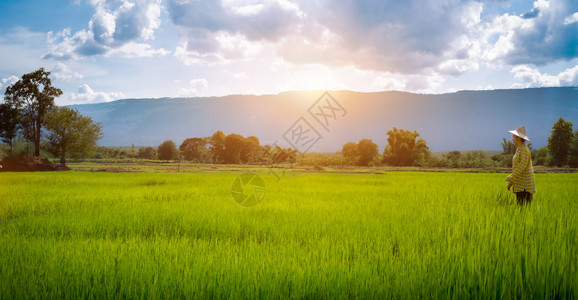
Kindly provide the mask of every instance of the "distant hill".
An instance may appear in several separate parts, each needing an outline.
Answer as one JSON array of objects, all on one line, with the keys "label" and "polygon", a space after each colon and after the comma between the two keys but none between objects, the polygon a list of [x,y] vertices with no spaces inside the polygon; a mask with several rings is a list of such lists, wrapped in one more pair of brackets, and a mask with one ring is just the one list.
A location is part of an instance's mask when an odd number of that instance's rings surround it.
[{"label": "distant hill", "polygon": [[[276,142],[281,145],[290,146],[284,136],[290,140],[293,129],[300,125],[304,128],[308,125],[318,132],[317,140],[309,142],[307,150],[331,152],[340,150],[344,143],[365,138],[371,139],[380,146],[380,153],[388,142],[386,132],[395,126],[402,129],[417,130],[426,141],[432,151],[468,150],[499,150],[502,138],[512,139],[507,132],[524,123],[534,148],[545,146],[553,124],[560,117],[573,122],[574,129],[578,131],[578,87],[561,87],[508,90],[468,91],[435,95],[427,95],[399,92],[386,92],[366,93],[347,91],[329,91],[330,98],[321,91],[289,92],[273,95],[235,95],[220,97],[142,99],[128,99],[105,103],[77,105],[69,106],[102,123],[104,136],[99,144],[109,146],[156,146],[170,138],[179,145],[185,138],[210,136],[218,129],[226,134],[237,133],[246,136],[255,135],[264,144]],[[320,99],[321,106],[311,107]],[[319,114],[312,116],[308,110]]]}]

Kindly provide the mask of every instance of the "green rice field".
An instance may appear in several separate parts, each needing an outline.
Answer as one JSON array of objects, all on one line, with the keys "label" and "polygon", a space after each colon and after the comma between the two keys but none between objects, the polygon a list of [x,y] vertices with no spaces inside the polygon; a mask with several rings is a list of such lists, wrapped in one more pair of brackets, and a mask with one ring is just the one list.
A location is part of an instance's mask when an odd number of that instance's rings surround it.
[{"label": "green rice field", "polygon": [[294,172],[277,177],[261,171],[266,188],[262,201],[254,207],[243,207],[233,200],[231,189],[240,172],[158,173],[69,172],[50,173],[0,173],[0,299],[68,298],[128,299],[141,298],[322,298],[578,298],[578,174],[536,174],[537,193],[530,207],[517,207],[514,194],[506,191],[505,173],[385,172],[379,174],[354,174]]}]

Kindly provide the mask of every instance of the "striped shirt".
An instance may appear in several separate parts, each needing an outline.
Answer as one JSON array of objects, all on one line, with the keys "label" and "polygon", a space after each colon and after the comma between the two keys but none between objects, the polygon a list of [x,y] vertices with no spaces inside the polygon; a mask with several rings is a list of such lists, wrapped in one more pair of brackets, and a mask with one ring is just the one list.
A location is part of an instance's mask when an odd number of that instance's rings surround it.
[{"label": "striped shirt", "polygon": [[530,149],[524,144],[520,144],[522,145],[518,146],[515,154],[513,158],[513,170],[512,174],[506,177],[507,182],[513,185],[513,192],[520,192],[524,191],[529,192],[533,194],[536,193],[534,178],[534,173],[532,163]]}]

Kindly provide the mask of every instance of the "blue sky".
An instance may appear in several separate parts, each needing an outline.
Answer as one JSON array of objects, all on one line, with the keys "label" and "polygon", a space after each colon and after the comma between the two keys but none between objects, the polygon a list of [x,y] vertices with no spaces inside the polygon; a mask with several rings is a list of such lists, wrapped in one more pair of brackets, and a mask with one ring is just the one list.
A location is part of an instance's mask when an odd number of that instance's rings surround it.
[{"label": "blue sky", "polygon": [[52,72],[53,84],[64,91],[57,104],[92,103],[126,98],[214,96],[233,94],[274,94],[289,90],[330,89],[348,89],[358,91],[398,90],[421,93],[445,93],[460,90],[469,90],[578,85],[578,0],[509,1],[505,0],[367,0],[363,1],[289,0],[30,0],[1,0],[0,6],[0,93],[24,74],[42,67]]}]

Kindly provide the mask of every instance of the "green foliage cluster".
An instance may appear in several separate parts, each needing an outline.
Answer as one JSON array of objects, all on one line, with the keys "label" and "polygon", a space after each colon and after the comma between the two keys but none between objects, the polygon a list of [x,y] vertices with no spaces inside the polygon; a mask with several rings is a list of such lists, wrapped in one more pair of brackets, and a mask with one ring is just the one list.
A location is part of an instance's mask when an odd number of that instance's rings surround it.
[{"label": "green foliage cluster", "polygon": [[486,155],[485,151],[477,150],[471,151],[451,151],[442,155],[442,158],[431,157],[427,162],[426,165],[430,167],[459,168],[485,168],[506,166],[503,163],[509,161],[511,167],[512,155],[510,154],[502,154],[489,157]]},{"label": "green foliage cluster", "polygon": [[57,107],[47,112],[44,118],[45,124],[49,134],[47,138],[50,152],[56,156],[60,156],[60,165],[66,166],[66,153],[71,152],[80,156],[90,156],[93,152],[97,142],[102,136],[102,125],[99,123],[94,123],[92,118],[81,115],[77,110],[64,107]]},{"label": "green foliage cluster", "polygon": [[548,146],[547,146],[551,156],[551,164],[560,167],[568,165],[571,156],[578,155],[578,153],[572,153],[574,141],[573,142],[574,136],[572,129],[573,125],[570,121],[567,121],[561,118],[553,125],[551,135],[548,139]]},{"label": "green foliage cluster", "polygon": [[[50,73],[41,68],[34,72],[23,75],[21,79],[6,88],[4,97],[5,103],[0,105],[0,139],[9,146],[8,156],[12,157],[14,153],[14,143],[20,137],[34,145],[34,156],[39,157],[43,149],[60,158],[61,165],[65,166],[67,153],[76,156],[88,156],[92,153],[97,141],[102,137],[102,127],[99,123],[95,124],[91,118],[83,116],[76,110],[64,107],[60,108],[54,104],[54,99],[62,94],[61,90],[53,86],[50,77]],[[46,141],[42,138],[48,130],[48,137]]]},{"label": "green foliage cluster", "polygon": [[153,147],[148,146],[146,147],[140,147],[139,149],[136,157],[142,159],[153,160],[158,158],[157,150]]},{"label": "green foliage cluster", "polygon": [[379,152],[378,147],[371,139],[361,139],[358,143],[350,142],[345,144],[342,149],[342,155],[350,165],[367,166],[374,162],[374,158],[377,157]]},{"label": "green foliage cluster", "polygon": [[212,158],[211,153],[209,147],[210,142],[210,138],[186,138],[183,142],[179,147],[180,152],[184,160],[200,163],[212,163]]},{"label": "green foliage cluster", "polygon": [[[100,160],[117,160],[132,159],[139,158],[140,148],[137,153],[135,148],[133,151],[133,147],[129,148],[123,147],[116,147],[98,146],[95,151],[93,158]],[[154,147],[155,155],[154,159],[157,159],[156,154],[156,150]]]},{"label": "green foliage cluster", "polygon": [[6,88],[4,99],[9,108],[17,110],[19,114],[18,123],[20,129],[26,139],[34,143],[34,156],[40,156],[40,146],[42,133],[42,129],[45,123],[44,117],[49,111],[55,107],[54,98],[59,96],[63,93],[60,89],[53,87],[49,76],[50,72],[45,71],[44,68],[41,68],[34,72],[23,75],[21,79]]},{"label": "green foliage cluster", "polygon": [[389,172],[384,174],[358,174],[296,173],[277,183],[265,174],[267,193],[262,203],[251,209],[237,206],[228,190],[238,173],[196,173],[190,174],[61,172],[57,173],[0,174],[0,296],[7,299],[40,298],[108,299],[167,298],[297,298],[318,299],[349,298],[370,299],[443,298],[578,299],[578,275],[575,255],[578,251],[576,212],[578,208],[577,174],[536,174],[539,190],[530,206],[523,208],[516,206],[514,195],[505,189],[503,174]]},{"label": "green foliage cluster", "polygon": [[385,149],[383,154],[384,162],[390,165],[409,166],[424,164],[430,157],[431,153],[424,139],[422,139],[417,131],[410,131],[393,127],[393,129],[387,132],[388,138],[387,137],[388,144]]},{"label": "green foliage cluster", "polygon": [[0,106],[0,140],[8,145],[9,149],[8,153],[11,157],[14,153],[14,140],[17,138],[20,124],[20,114],[19,110],[15,107],[7,103],[2,103]]},{"label": "green foliage cluster", "polygon": [[266,145],[262,146],[258,138],[254,136],[244,137],[241,135],[233,133],[226,135],[221,131],[217,131],[210,137],[199,138],[197,137],[185,139],[179,147],[181,157],[188,161],[203,163],[247,164],[272,164],[295,163],[297,156],[297,151],[290,148],[284,148],[277,145]]},{"label": "green foliage cluster", "polygon": [[115,161],[134,160],[138,159],[151,160],[158,160],[157,148],[149,146],[141,147],[137,147],[133,145],[130,147],[114,147],[100,146],[96,147],[95,153],[93,158],[99,160],[111,160]]},{"label": "green foliage cluster", "polygon": [[578,130],[574,132],[572,142],[570,149],[570,153],[569,166],[573,168],[578,168]]},{"label": "green foliage cluster", "polygon": [[168,161],[171,160],[175,160],[179,158],[179,153],[175,143],[171,140],[167,140],[162,143],[162,144],[158,146],[157,151],[158,159],[160,160],[164,160]]}]

